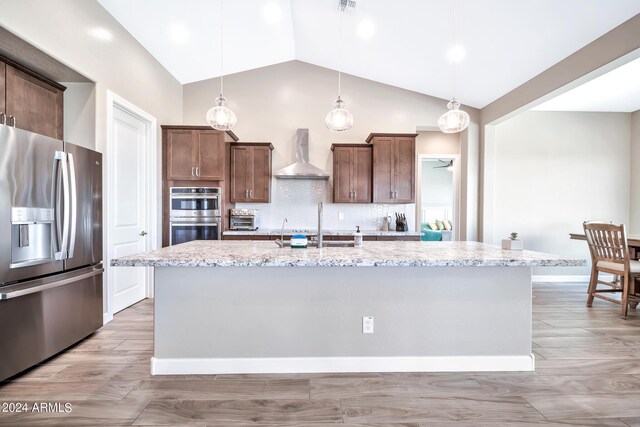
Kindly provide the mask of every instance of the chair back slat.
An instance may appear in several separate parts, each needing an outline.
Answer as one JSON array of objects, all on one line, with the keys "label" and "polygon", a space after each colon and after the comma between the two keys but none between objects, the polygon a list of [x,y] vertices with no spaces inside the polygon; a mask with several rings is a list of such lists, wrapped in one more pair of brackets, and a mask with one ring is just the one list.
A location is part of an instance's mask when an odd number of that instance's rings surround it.
[{"label": "chair back slat", "polygon": [[622,264],[628,263],[628,253],[626,233],[624,224],[616,225],[608,223],[596,222],[584,222],[583,227],[593,261],[601,261],[612,262]]}]

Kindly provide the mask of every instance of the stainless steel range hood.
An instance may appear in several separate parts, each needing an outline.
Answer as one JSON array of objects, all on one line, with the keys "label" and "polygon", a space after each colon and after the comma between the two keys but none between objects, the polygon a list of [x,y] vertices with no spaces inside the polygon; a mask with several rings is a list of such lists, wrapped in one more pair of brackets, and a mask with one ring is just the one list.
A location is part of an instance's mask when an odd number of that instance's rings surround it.
[{"label": "stainless steel range hood", "polygon": [[296,134],[296,162],[275,172],[273,177],[280,179],[309,179],[326,180],[329,178],[329,174],[323,170],[309,163],[309,146],[308,129],[297,129]]}]

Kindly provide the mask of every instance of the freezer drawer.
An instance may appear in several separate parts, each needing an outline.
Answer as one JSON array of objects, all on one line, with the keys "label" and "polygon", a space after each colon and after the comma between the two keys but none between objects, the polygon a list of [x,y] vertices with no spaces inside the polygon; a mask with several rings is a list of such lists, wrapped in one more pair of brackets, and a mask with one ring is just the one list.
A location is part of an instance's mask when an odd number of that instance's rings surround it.
[{"label": "freezer drawer", "polygon": [[56,275],[25,283],[0,287],[0,364],[0,381],[10,377],[54,355],[94,332],[103,325],[103,271],[102,264]]}]

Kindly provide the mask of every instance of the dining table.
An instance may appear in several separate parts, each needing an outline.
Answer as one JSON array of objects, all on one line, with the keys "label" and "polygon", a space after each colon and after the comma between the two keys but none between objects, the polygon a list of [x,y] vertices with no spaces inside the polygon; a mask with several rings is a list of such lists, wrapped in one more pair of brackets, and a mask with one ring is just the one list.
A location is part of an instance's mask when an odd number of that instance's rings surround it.
[{"label": "dining table", "polygon": [[[629,255],[630,259],[638,259],[638,255],[640,255],[640,235],[627,235],[627,244],[629,251]],[[583,233],[570,233],[570,240],[579,240],[586,241],[586,235]]]}]

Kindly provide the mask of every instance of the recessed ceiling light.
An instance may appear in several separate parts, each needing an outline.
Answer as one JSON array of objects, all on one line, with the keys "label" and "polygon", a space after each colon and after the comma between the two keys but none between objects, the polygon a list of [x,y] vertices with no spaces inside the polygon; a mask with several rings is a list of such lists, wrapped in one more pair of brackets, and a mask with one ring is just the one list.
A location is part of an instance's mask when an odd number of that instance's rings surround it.
[{"label": "recessed ceiling light", "polygon": [[263,9],[263,15],[268,24],[276,24],[280,23],[282,16],[282,11],[280,5],[273,1],[269,1],[271,2],[266,3]]},{"label": "recessed ceiling light", "polygon": [[465,49],[460,45],[456,45],[450,49],[447,56],[448,56],[449,61],[454,62],[459,62],[463,60],[466,54]]},{"label": "recessed ceiling light", "polygon": [[94,27],[87,30],[88,34],[92,37],[98,40],[103,41],[111,41],[113,38],[113,34],[108,30],[104,28],[100,27]]},{"label": "recessed ceiling light", "polygon": [[183,43],[189,40],[189,36],[190,36],[189,32],[186,27],[182,24],[173,24],[170,29],[170,34],[171,38],[174,43]]},{"label": "recessed ceiling light", "polygon": [[360,37],[364,40],[370,39],[375,33],[375,25],[370,19],[365,19],[360,22],[357,27],[357,32]]}]

